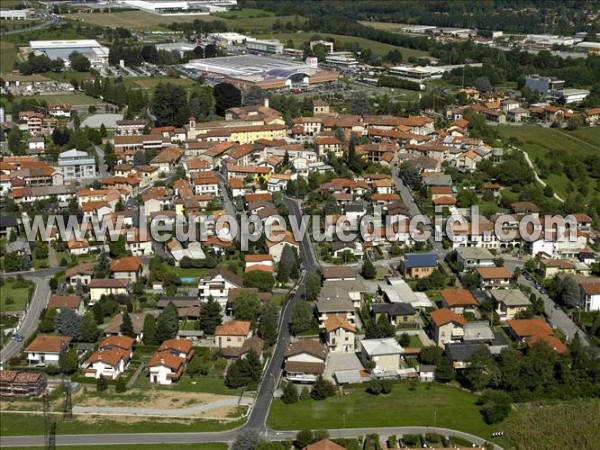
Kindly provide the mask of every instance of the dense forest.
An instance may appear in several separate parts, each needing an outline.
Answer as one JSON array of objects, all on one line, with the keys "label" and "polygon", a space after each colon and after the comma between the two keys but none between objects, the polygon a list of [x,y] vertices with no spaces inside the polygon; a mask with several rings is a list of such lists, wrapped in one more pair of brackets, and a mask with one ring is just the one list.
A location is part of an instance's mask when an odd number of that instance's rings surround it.
[{"label": "dense forest", "polygon": [[481,30],[500,30],[512,33],[539,33],[572,34],[578,31],[587,31],[594,26],[596,31],[600,31],[599,25],[590,25],[586,11],[597,7],[592,0],[584,1],[568,0],[562,1],[520,0],[470,1],[415,1],[411,0],[397,1],[385,0],[381,1],[359,0],[350,1],[332,0],[313,0],[309,11],[304,3],[291,0],[239,0],[242,7],[254,7],[273,11],[277,14],[286,15],[295,14],[317,16],[326,16],[333,15],[350,19],[405,23],[423,24],[447,27],[466,27]]}]

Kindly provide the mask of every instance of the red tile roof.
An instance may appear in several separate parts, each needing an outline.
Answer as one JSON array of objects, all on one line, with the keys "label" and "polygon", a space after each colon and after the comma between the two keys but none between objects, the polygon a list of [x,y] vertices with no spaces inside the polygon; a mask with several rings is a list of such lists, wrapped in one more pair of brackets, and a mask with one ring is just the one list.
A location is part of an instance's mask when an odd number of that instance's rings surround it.
[{"label": "red tile roof", "polygon": [[25,352],[36,353],[60,353],[66,349],[69,345],[71,341],[71,337],[65,336],[61,336],[39,335],[33,340],[25,350]]},{"label": "red tile roof", "polygon": [[448,309],[444,308],[431,312],[431,318],[437,326],[441,326],[451,322],[457,324],[461,325],[465,325],[467,321],[461,316]]}]

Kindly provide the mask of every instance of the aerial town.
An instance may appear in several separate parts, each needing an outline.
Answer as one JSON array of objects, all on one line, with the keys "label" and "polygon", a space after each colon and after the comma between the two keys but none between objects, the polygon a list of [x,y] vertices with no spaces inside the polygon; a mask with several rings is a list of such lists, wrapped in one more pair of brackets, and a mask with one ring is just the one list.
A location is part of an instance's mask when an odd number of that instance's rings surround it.
[{"label": "aerial town", "polygon": [[600,6],[595,2],[529,0],[484,2],[228,0],[1,0],[0,11],[0,447],[4,448],[147,448],[219,450],[558,449],[597,449],[600,422]]}]

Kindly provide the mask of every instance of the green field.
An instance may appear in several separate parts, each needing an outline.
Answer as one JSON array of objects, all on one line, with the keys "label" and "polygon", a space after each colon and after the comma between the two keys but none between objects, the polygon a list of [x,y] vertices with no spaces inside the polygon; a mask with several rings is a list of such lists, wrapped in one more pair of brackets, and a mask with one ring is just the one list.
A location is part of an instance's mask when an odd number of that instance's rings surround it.
[{"label": "green field", "polygon": [[0,51],[1,55],[0,60],[0,72],[4,73],[9,72],[13,70],[13,65],[17,58],[18,52],[16,47],[13,43],[4,41],[0,41]]},{"label": "green field", "polygon": [[374,396],[366,393],[364,384],[345,389],[350,391],[349,395],[340,395],[321,401],[309,400],[287,405],[280,400],[275,400],[272,404],[268,419],[268,425],[272,428],[280,430],[323,429],[347,428],[387,427],[398,426],[437,426],[466,432],[486,438],[495,430],[500,429],[498,425],[490,426],[484,423],[476,405],[477,397],[471,393],[455,388],[433,383],[427,384],[415,383],[414,390],[410,390],[410,382],[395,382],[392,393],[386,396]]},{"label": "green field", "polygon": [[88,72],[80,72],[69,70],[59,72],[48,72],[43,75],[47,77],[61,82],[69,83],[73,80],[77,80],[80,84],[83,81],[85,81],[91,77],[91,74]]},{"label": "green field", "polygon": [[[46,100],[47,104],[58,104],[65,103],[73,105],[95,105],[104,102],[100,99],[97,99],[80,92],[73,92],[75,93],[70,93],[50,95],[40,95],[35,98],[40,99]],[[17,100],[28,97],[16,97]]]},{"label": "green field", "polygon": [[74,29],[69,29],[65,30],[55,27],[53,28],[44,28],[31,31],[26,31],[19,33],[1,36],[3,40],[18,43],[24,45],[28,45],[29,41],[34,40],[72,39],[86,39],[86,36],[78,32]]},{"label": "green field", "polygon": [[427,52],[395,46],[359,37],[325,33],[309,32],[304,32],[300,33],[269,33],[256,35],[257,37],[264,38],[270,38],[279,39],[285,46],[291,38],[295,48],[299,48],[302,43],[310,41],[313,36],[319,36],[322,38],[331,38],[341,43],[358,43],[363,48],[370,48],[376,54],[382,56],[395,49],[400,50],[405,60],[411,57],[422,57],[427,55]]},{"label": "green field", "polygon": [[[184,444],[164,444],[160,444],[160,450],[166,450],[191,449],[198,450],[227,450],[228,446],[224,443],[206,443]],[[68,445],[70,446],[56,446],[57,449],[66,450],[115,450],[115,445],[105,445],[107,446],[97,445],[74,446]],[[121,444],[117,447],[127,450],[147,450],[149,445],[137,444],[126,445]],[[22,447],[3,447],[3,450],[11,450],[22,449]],[[42,450],[46,447],[28,447],[29,450]]]},{"label": "green field", "polygon": [[[96,434],[119,433],[159,433],[168,432],[172,433],[193,432],[205,432],[222,431],[234,428],[240,425],[240,421],[223,423],[215,421],[203,420],[177,419],[171,421],[167,420],[155,419],[144,421],[128,421],[129,417],[122,421],[109,419],[99,416],[87,415],[82,419],[75,416],[73,422],[63,422],[61,414],[56,414],[57,424],[56,434]],[[42,414],[29,414],[1,412],[0,417],[0,435],[5,436],[28,435],[37,435],[44,434],[44,422]]]},{"label": "green field", "polygon": [[0,312],[10,312],[23,310],[27,304],[29,287],[17,288],[14,287],[15,282],[11,283],[7,283],[0,287]]},{"label": "green field", "polygon": [[[517,146],[527,152],[535,164],[536,159],[552,162],[551,152],[560,152],[570,159],[583,160],[589,156],[596,155],[600,152],[600,128],[583,128],[573,131],[560,130],[553,128],[534,126],[500,126],[493,128],[498,131],[503,141],[513,137],[520,141]],[[545,180],[554,190],[557,194],[563,198],[569,194],[569,180],[565,174],[551,174]],[[594,195],[594,188],[590,185],[590,195]]]},{"label": "green field", "polygon": [[[125,11],[120,12],[85,14],[69,14],[62,16],[66,19],[72,20],[76,23],[83,23],[107,27],[123,27],[138,30],[158,30],[165,29],[167,24],[174,23],[188,23],[198,19],[205,22],[218,20],[225,22],[230,30],[244,29],[245,30],[264,30],[271,29],[272,25],[279,19],[284,24],[289,21],[294,21],[295,16],[243,17],[239,16],[235,19],[228,19],[213,15],[172,16],[168,17],[141,11]],[[299,20],[305,20],[301,16]]]},{"label": "green field", "polygon": [[187,78],[176,78],[168,76],[158,76],[156,77],[128,77],[123,79],[126,86],[130,88],[140,88],[147,89],[154,88],[158,84],[162,82],[169,82],[169,83],[185,87],[193,86],[195,82]]},{"label": "green field", "polygon": [[243,8],[245,9],[227,11],[227,12],[216,13],[215,15],[221,18],[227,19],[250,18],[261,18],[274,16],[274,12],[259,9],[247,8]]},{"label": "green field", "polygon": [[396,23],[386,22],[364,21],[359,21],[360,24],[374,28],[379,30],[383,30],[393,32],[397,32],[401,30],[404,26],[400,24]]}]

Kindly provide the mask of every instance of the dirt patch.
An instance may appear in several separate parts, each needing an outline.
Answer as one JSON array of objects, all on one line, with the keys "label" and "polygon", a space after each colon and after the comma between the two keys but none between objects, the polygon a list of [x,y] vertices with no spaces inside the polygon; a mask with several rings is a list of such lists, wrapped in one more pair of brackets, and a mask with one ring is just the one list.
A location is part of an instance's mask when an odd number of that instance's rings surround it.
[{"label": "dirt patch", "polygon": [[122,424],[134,424],[152,421],[153,423],[189,424],[191,419],[175,419],[163,420],[155,418],[127,416],[106,416],[82,414],[77,414],[76,417],[77,421],[88,424],[96,424],[102,420],[108,420]]},{"label": "dirt patch", "polygon": [[79,406],[117,407],[129,407],[155,409],[179,409],[196,405],[204,404],[227,399],[232,396],[219,395],[207,393],[181,392],[170,391],[154,389],[145,390],[137,389],[132,389],[123,394],[114,394],[99,396],[95,393],[85,392],[82,390],[73,396],[73,404]]},{"label": "dirt patch", "polygon": [[224,406],[222,407],[216,408],[206,412],[201,416],[204,418],[220,419],[227,418],[236,418],[240,417],[243,412],[242,410],[238,411],[239,406]]}]

